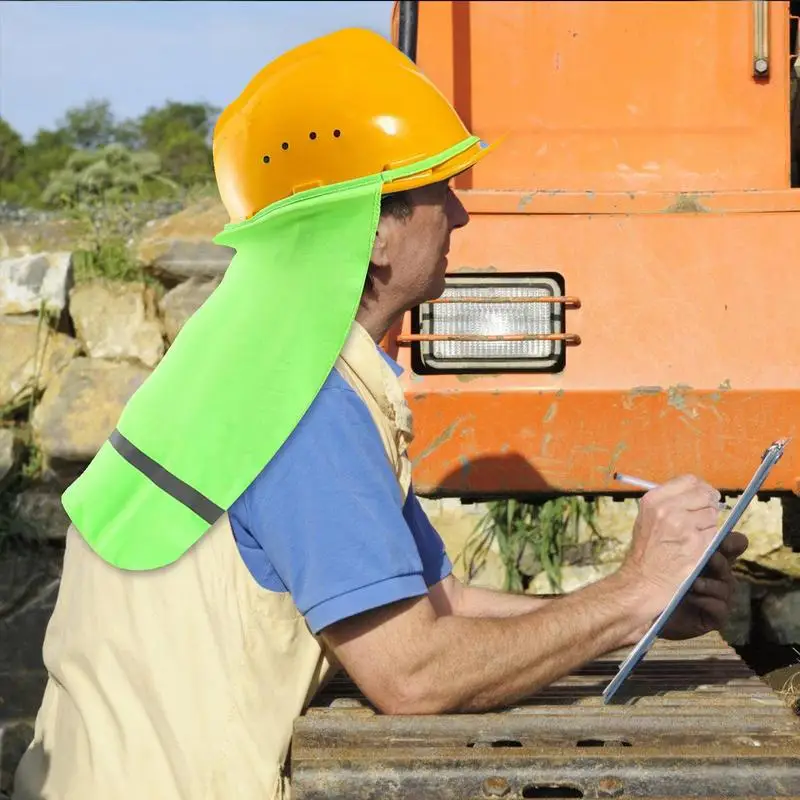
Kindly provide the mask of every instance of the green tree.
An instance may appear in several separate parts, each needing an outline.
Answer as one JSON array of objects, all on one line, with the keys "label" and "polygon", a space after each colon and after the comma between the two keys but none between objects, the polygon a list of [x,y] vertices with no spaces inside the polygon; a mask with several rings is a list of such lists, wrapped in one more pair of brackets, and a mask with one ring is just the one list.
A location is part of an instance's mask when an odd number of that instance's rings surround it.
[{"label": "green tree", "polygon": [[62,168],[74,149],[66,132],[62,130],[53,131],[42,129],[35,134],[32,144],[26,146],[24,171],[40,188],[40,193],[49,181],[52,173]]},{"label": "green tree", "polygon": [[0,196],[3,200],[25,206],[37,207],[42,204],[41,195],[48,183],[53,172],[63,167],[73,149],[65,132],[41,130],[37,133],[31,143],[25,144],[17,132],[3,121],[0,125],[0,162],[4,165],[0,169]]},{"label": "green tree", "polygon": [[164,167],[164,174],[182,186],[186,188],[213,180],[213,166],[210,140],[216,118],[219,112],[215,107],[202,103],[187,104],[169,101],[162,108],[150,108],[138,121],[142,147],[159,155]]},{"label": "green tree", "polygon": [[172,190],[178,189],[172,182],[160,175],[162,163],[156,154],[144,151],[134,152],[119,144],[113,143],[96,150],[79,150],[72,153],[63,169],[54,173],[43,194],[45,203],[70,207],[82,204],[103,205],[125,201],[145,199],[150,196],[148,192],[151,186],[167,186]]},{"label": "green tree", "polygon": [[13,180],[22,167],[24,156],[24,145],[21,135],[5,120],[0,117],[0,183],[5,184]]},{"label": "green tree", "polygon": [[219,111],[216,107],[203,103],[183,103],[168,101],[162,108],[152,107],[140,117],[139,124],[145,146],[149,149],[156,150],[172,136],[177,130],[192,131],[198,134],[208,143]]},{"label": "green tree", "polygon": [[25,171],[26,157],[26,150],[22,137],[8,122],[0,118],[0,201],[26,206],[39,194],[40,189]]},{"label": "green tree", "polygon": [[[10,125],[0,119],[0,196],[4,200],[30,207],[60,205],[65,197],[69,203],[93,194],[103,197],[103,202],[114,202],[118,199],[151,199],[175,195],[176,185],[187,191],[213,183],[213,165],[210,141],[218,110],[208,104],[168,102],[163,107],[151,107],[138,119],[117,120],[107,99],[93,99],[81,106],[68,109],[54,130],[39,130],[31,142],[27,144]],[[109,150],[110,146],[123,148]]]},{"label": "green tree", "polygon": [[142,140],[138,120],[132,119],[125,120],[116,125],[114,133],[114,141],[132,150],[138,150],[142,148]]},{"label": "green tree", "polygon": [[64,132],[68,141],[75,147],[81,149],[94,149],[103,147],[116,141],[116,123],[109,100],[92,99],[82,106],[68,109],[59,123],[58,129]]}]

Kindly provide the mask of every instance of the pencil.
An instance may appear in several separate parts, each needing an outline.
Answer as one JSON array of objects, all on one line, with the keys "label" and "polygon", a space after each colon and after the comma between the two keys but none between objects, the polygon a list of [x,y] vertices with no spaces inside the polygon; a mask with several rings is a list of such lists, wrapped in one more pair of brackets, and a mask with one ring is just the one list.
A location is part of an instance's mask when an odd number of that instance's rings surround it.
[{"label": "pencil", "polygon": [[[613,477],[618,481],[648,491],[658,488],[659,484],[622,473],[616,472]],[[728,504],[721,501],[718,505],[719,510],[725,510],[729,511],[733,508]]]}]

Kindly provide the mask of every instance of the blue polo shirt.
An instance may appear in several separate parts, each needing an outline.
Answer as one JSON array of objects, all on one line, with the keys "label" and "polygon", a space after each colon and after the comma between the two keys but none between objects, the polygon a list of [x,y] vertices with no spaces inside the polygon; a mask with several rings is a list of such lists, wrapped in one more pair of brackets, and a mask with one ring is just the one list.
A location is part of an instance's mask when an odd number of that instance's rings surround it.
[{"label": "blue polo shirt", "polygon": [[[426,594],[428,587],[449,576],[452,567],[440,537],[431,525],[412,489],[404,501],[378,432],[364,402],[334,368],[303,419],[273,459],[228,511],[239,552],[256,582],[271,592],[290,592],[294,602],[315,634],[334,622],[389,603]],[[403,370],[379,348],[377,348],[398,376]]]}]

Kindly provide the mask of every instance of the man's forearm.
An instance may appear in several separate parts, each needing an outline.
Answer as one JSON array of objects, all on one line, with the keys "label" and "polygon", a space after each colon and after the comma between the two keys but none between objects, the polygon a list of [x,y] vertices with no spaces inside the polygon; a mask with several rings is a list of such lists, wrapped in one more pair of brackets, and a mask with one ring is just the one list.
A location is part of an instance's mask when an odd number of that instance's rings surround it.
[{"label": "man's forearm", "polygon": [[459,616],[498,618],[518,616],[538,610],[563,595],[545,596],[536,596],[520,594],[458,584],[455,607],[453,613]]},{"label": "man's forearm", "polygon": [[642,590],[625,576],[615,575],[552,602],[547,602],[532,612],[506,618],[475,618],[453,615],[437,617],[431,636],[419,648],[416,671],[409,675],[409,694],[393,713],[440,713],[448,711],[480,711],[512,703],[531,694],[603,653],[634,643],[657,613]]}]

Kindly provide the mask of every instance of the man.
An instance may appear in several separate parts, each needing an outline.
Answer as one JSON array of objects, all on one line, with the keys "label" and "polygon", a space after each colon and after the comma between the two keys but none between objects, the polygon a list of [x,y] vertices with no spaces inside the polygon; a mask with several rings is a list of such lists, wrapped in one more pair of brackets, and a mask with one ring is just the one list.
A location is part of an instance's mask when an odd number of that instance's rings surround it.
[{"label": "man", "polygon": [[[413,424],[397,376],[401,370],[377,345],[391,325],[410,308],[442,293],[451,233],[469,220],[448,182],[487,153],[438,91],[402,55],[376,34],[349,30],[316,40],[281,57],[262,71],[221,117],[214,135],[215,170],[232,222],[217,239],[237,252],[220,287],[187,324],[159,368],[130,401],[108,443],[63,499],[71,519],[60,594],[46,637],[43,656],[50,676],[31,745],[18,770],[14,798],[141,798],[277,798],[291,791],[284,769],[294,721],[333,669],[343,666],[380,711],[398,715],[486,709],[516,700],[610,649],[635,642],[693,566],[716,529],[718,492],[695,477],[677,478],[644,497],[628,560],[615,575],[562,599],[548,600],[464,587],[453,576],[444,548],[415,497],[407,452]],[[731,581],[729,560],[741,553],[744,538],[733,536],[670,625],[669,636],[692,637],[718,626],[727,615]]]}]

